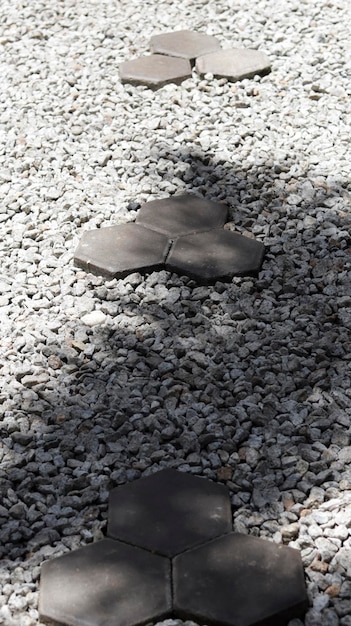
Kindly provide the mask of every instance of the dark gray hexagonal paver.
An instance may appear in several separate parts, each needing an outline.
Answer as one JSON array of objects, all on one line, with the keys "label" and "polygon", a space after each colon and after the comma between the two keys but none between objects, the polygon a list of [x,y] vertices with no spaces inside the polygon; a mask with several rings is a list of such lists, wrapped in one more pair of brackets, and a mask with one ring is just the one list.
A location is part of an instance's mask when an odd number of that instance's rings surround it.
[{"label": "dark gray hexagonal paver", "polygon": [[180,30],[153,36],[150,41],[150,47],[152,52],[167,55],[184,58],[188,59],[192,61],[197,57],[213,52],[220,49],[220,42],[214,37],[201,32],[185,30]]},{"label": "dark gray hexagonal paver", "polygon": [[39,608],[40,619],[70,626],[135,626],[152,621],[157,621],[171,615],[172,606],[170,561],[166,558],[120,542],[104,538],[104,540],[44,563],[41,570],[41,584]]},{"label": "dark gray hexagonal paver", "polygon": [[132,483],[120,486],[110,492],[110,496],[107,534],[111,537],[139,546],[170,557],[198,544],[232,530],[231,507],[227,489],[223,486],[204,479],[170,469],[167,469]]},{"label": "dark gray hexagonal paver", "polygon": [[137,223],[165,234],[172,239],[191,233],[207,231],[211,229],[216,229],[221,227],[225,224],[228,213],[228,209],[226,205],[201,198],[197,196],[189,194],[185,194],[148,202],[142,205],[136,219]]},{"label": "dark gray hexagonal paver", "polygon": [[271,66],[267,55],[263,52],[255,50],[234,48],[235,49],[223,50],[199,57],[196,61],[196,69],[201,74],[211,73],[215,76],[228,78],[229,80],[236,81],[252,77],[256,75],[264,75],[270,72]]},{"label": "dark gray hexagonal paver", "polygon": [[166,269],[189,276],[202,283],[210,283],[217,280],[228,280],[236,276],[252,275],[257,274],[262,264],[265,249],[262,243],[241,235],[237,233],[225,230],[212,230],[212,231],[179,237],[174,243],[166,260]]},{"label": "dark gray hexagonal paver", "polygon": [[232,533],[173,558],[173,606],[176,615],[182,619],[189,619],[210,624],[219,624],[227,626],[281,626],[296,617],[300,617],[308,608],[308,602],[300,553],[296,550],[254,537]]},{"label": "dark gray hexagonal paver", "polygon": [[192,76],[191,67],[189,60],[162,55],[153,54],[140,57],[134,60],[126,61],[121,64],[119,69],[121,82],[147,86],[153,88],[159,88],[169,83],[174,83],[179,84],[184,80]]},{"label": "dark gray hexagonal paver", "polygon": [[121,278],[135,271],[143,272],[150,270],[154,271],[162,268],[169,249],[169,242],[167,237],[159,233],[135,224],[129,223],[88,231],[84,233],[75,252],[74,259],[75,265],[89,272],[100,274],[109,277]]}]

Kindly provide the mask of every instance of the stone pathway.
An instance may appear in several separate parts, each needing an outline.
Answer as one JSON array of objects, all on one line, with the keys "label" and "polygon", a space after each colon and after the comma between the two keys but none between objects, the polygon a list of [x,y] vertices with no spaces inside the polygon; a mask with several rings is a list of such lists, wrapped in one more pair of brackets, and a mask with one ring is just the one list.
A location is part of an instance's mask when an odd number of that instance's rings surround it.
[{"label": "stone pathway", "polygon": [[111,278],[121,278],[133,272],[146,272],[163,269],[189,276],[200,283],[209,283],[219,280],[230,280],[235,276],[257,274],[263,262],[264,250],[263,244],[238,233],[223,229],[228,216],[226,205],[187,194],[144,203],[140,210],[135,223],[124,224],[88,231],[84,233],[76,250],[74,260],[76,265],[87,271]]},{"label": "stone pathway", "polygon": [[[233,532],[231,507],[228,490],[222,485],[169,469],[115,489],[110,493],[107,538],[43,564],[41,578],[40,617],[46,621],[78,626],[99,626],[106,625],[133,626],[172,617],[228,626],[253,626],[257,624],[284,624],[289,620],[303,615],[308,606],[302,562],[299,552],[287,547]],[[144,272],[163,269],[189,276],[202,284],[259,272],[264,254],[263,244],[224,227],[229,216],[226,205],[187,194],[148,202],[142,206],[134,223],[121,224],[85,232],[75,252],[75,264],[85,270],[111,278],[121,278],[133,272]],[[190,76],[194,65],[200,74],[210,74],[236,80],[269,72],[270,64],[265,54],[254,50],[221,50],[218,40],[202,33],[180,31],[152,37],[150,44],[152,54],[121,64],[120,80],[156,88],[171,82],[179,83]]]},{"label": "stone pathway", "polygon": [[232,519],[229,493],[223,485],[171,469],[167,469],[147,477],[116,488],[110,494],[107,538],[45,563],[42,567],[41,579],[40,614],[42,620],[61,624],[79,626],[134,626],[171,617],[227,626],[282,625],[291,619],[302,616],[308,607],[302,562],[299,551],[261,539],[232,532]]},{"label": "stone pathway", "polygon": [[159,88],[169,83],[179,84],[191,76],[194,63],[199,74],[211,74],[217,77],[223,77],[233,81],[240,80],[258,75],[264,75],[270,72],[270,61],[264,52],[248,49],[234,48],[220,50],[220,43],[215,37],[199,32],[180,30],[153,36],[150,41],[151,55],[140,56],[133,60],[126,61],[120,65],[120,76],[121,82],[147,86],[154,89]]}]

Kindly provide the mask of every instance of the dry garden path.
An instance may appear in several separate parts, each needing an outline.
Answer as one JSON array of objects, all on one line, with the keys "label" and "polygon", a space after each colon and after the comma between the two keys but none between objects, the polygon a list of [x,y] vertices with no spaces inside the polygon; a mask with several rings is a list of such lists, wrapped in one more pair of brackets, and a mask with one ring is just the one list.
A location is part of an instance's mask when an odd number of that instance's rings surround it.
[{"label": "dry garden path", "polygon": [[351,20],[348,0],[249,1],[207,0],[98,0],[3,0],[0,7],[0,320],[0,625],[39,626],[52,620],[67,626],[133,626],[148,622],[169,626],[214,625],[351,626],[351,309],[350,60]]}]

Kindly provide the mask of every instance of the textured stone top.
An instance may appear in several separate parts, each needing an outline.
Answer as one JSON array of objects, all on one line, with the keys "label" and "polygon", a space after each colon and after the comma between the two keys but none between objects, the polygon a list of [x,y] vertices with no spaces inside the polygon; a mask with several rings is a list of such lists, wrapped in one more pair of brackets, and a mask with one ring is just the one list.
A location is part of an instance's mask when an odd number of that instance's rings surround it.
[{"label": "textured stone top", "polygon": [[198,57],[215,51],[220,49],[220,42],[214,37],[201,32],[185,30],[171,32],[153,36],[150,41],[150,47],[152,52],[162,54],[193,60]]},{"label": "textured stone top", "polygon": [[240,80],[258,75],[263,75],[269,73],[271,66],[266,53],[257,50],[233,48],[234,49],[222,50],[199,57],[196,61],[196,69],[201,74],[212,74],[218,77],[224,77],[234,81]]},{"label": "textured stone top", "polygon": [[174,57],[156,54],[152,54],[139,57],[133,60],[123,62],[120,67],[120,78],[122,83],[127,82],[133,84],[140,84],[154,88],[158,88],[169,83],[174,83],[178,84],[191,76],[191,68],[189,60]]}]

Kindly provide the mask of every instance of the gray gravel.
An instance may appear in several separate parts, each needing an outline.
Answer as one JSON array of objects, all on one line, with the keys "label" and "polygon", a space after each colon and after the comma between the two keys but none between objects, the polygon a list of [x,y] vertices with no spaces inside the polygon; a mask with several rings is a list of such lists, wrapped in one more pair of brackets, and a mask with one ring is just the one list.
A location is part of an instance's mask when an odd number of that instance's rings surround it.
[{"label": "gray gravel", "polygon": [[[40,563],[100,538],[105,531],[109,489],[168,466],[224,482],[230,489],[235,530],[295,547],[302,552],[311,606],[304,621],[294,620],[289,626],[351,626],[351,407],[350,360],[351,348],[350,129],[351,119],[350,56],[351,24],[348,0],[290,0],[286,2],[210,0],[146,1],[2,0],[0,8],[1,83],[0,102],[0,224],[1,406],[0,435],[0,623],[9,626],[37,626]],[[233,227],[267,244],[267,254],[258,279],[246,278],[201,288],[188,279],[164,272],[107,282],[72,267],[73,253],[83,230],[133,220],[141,202],[187,191],[228,203]],[[234,84],[195,74],[180,86],[169,85],[156,92],[119,83],[118,64],[147,52],[150,36],[175,29],[195,29],[217,36],[223,47],[249,47],[265,51],[273,63],[271,75]]]}]

